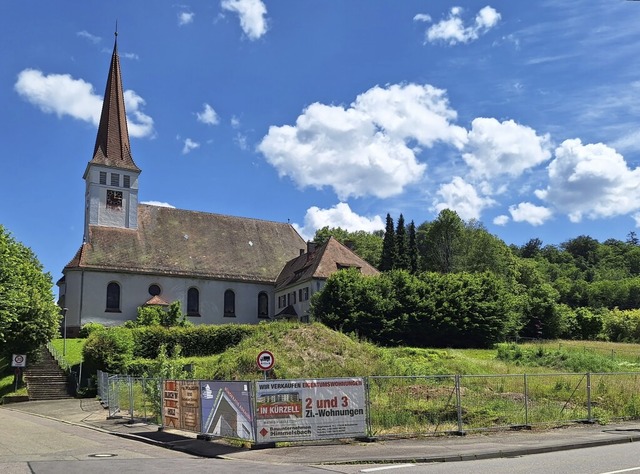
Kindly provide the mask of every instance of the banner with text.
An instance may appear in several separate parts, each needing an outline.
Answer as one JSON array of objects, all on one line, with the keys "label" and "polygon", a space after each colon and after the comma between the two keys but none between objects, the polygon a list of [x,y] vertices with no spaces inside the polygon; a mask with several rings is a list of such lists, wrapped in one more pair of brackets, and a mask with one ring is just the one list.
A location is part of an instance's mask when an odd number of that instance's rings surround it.
[{"label": "banner with text", "polygon": [[162,396],[163,406],[163,426],[182,430],[200,432],[200,383],[192,381],[164,380],[163,385],[163,392]]},{"label": "banner with text", "polygon": [[335,379],[301,380],[268,380],[256,382],[256,421],[257,443],[281,441],[295,441],[357,437],[366,435],[366,406],[364,382],[362,378],[341,378]]},{"label": "banner with text", "polygon": [[250,382],[228,381],[200,381],[202,417],[202,432],[216,436],[254,440],[253,432],[251,402],[249,390]]}]

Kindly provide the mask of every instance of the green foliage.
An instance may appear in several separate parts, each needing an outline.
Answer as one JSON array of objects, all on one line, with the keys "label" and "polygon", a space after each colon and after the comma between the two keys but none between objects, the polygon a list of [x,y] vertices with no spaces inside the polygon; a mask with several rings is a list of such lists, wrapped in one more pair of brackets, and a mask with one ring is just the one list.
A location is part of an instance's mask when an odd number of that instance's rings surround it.
[{"label": "green foliage", "polygon": [[90,371],[102,370],[110,373],[125,373],[128,365],[133,358],[134,350],[134,338],[130,329],[122,327],[112,327],[92,332],[87,339],[83,348],[83,358],[85,363]]},{"label": "green foliage", "polygon": [[617,342],[640,342],[640,310],[620,310],[616,308],[603,314],[603,335],[606,340]]},{"label": "green foliage", "polygon": [[518,365],[538,367],[545,367],[579,373],[586,372],[610,372],[618,369],[618,364],[615,360],[596,353],[583,351],[574,351],[561,349],[553,350],[542,346],[530,348],[524,348],[515,344],[499,344],[497,347],[497,353],[496,357],[501,360],[515,363]]},{"label": "green foliage", "polygon": [[397,243],[396,241],[393,218],[387,213],[385,231],[383,239],[381,260],[379,267],[380,271],[388,271],[393,269],[396,263],[397,255]]},{"label": "green foliage", "polygon": [[230,324],[226,325],[205,325],[171,328],[166,328],[162,326],[153,326],[139,327],[132,330],[132,335],[135,342],[135,357],[153,359],[157,357],[159,349],[163,345],[171,350],[177,346],[181,346],[181,352],[185,357],[210,355],[223,352],[230,347],[235,345],[252,332],[256,330],[256,326],[246,325]]},{"label": "green foliage", "polygon": [[322,291],[314,295],[310,312],[314,318],[332,328],[348,333],[353,332],[375,343],[388,346],[405,345],[420,347],[487,347],[513,333],[517,327],[516,314],[513,310],[513,299],[505,284],[490,273],[474,274],[461,273],[444,275],[433,273],[414,276],[405,271],[395,270],[372,277],[362,275],[356,271],[338,272],[330,277]]},{"label": "green foliage", "polygon": [[84,324],[81,328],[79,332],[79,337],[85,339],[89,337],[89,335],[95,331],[101,330],[105,328],[106,327],[102,324],[93,322],[89,322],[89,323]]},{"label": "green foliage", "polygon": [[0,356],[16,353],[32,355],[39,347],[52,339],[57,333],[61,317],[59,310],[54,301],[51,276],[43,271],[42,266],[30,249],[18,242],[0,225]]},{"label": "green foliage", "polygon": [[137,317],[135,321],[126,321],[125,326],[130,328],[150,326],[175,327],[184,327],[190,325],[186,318],[186,315],[182,313],[180,301],[175,301],[170,304],[168,308],[154,305],[138,307],[137,313]]}]

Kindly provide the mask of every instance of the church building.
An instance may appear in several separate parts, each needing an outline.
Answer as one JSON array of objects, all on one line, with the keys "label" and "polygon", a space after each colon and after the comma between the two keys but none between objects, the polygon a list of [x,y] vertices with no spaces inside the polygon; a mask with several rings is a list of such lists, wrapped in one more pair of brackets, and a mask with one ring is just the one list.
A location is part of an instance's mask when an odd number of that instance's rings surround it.
[{"label": "church building", "polygon": [[327,276],[342,268],[355,267],[365,274],[376,274],[377,270],[333,238],[318,248],[306,243],[291,224],[141,204],[138,198],[141,170],[134,161],[130,146],[116,37],[93,156],[87,165],[83,177],[86,183],[85,200],[84,236],[80,248],[63,270],[63,276],[58,282],[60,307],[65,308],[67,335],[72,338],[88,322],[117,325],[136,318],[138,307],[145,305],[166,305],[179,300],[183,311],[195,324],[254,323],[279,317],[307,320],[310,296],[321,289]]}]

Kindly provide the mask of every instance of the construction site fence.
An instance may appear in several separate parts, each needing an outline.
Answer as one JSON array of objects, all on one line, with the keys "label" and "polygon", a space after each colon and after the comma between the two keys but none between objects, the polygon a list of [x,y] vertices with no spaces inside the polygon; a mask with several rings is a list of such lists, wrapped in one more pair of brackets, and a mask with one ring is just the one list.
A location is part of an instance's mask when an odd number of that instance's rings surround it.
[{"label": "construction site fence", "polygon": [[[364,376],[366,390],[367,430],[370,436],[380,438],[457,434],[485,430],[528,429],[536,427],[550,427],[576,423],[604,423],[616,420],[640,419],[640,372],[619,372],[615,373],[572,373],[472,375],[384,376]],[[103,404],[109,408],[109,415],[129,418],[133,421],[144,420],[161,424],[162,380],[115,375],[98,372],[98,394]]]}]

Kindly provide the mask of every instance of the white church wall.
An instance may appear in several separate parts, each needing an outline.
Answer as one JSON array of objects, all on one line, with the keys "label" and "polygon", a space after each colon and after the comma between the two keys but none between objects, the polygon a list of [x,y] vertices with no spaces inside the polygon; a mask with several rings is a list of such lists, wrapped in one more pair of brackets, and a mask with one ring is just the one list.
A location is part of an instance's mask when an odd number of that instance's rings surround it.
[{"label": "white church wall", "polygon": [[[135,319],[137,315],[137,308],[153,297],[149,293],[149,285],[158,285],[161,290],[160,297],[168,303],[178,300],[181,304],[182,312],[187,313],[187,292],[192,286],[199,290],[199,316],[186,318],[195,324],[256,324],[261,320],[258,316],[258,293],[265,292],[269,298],[269,314],[273,316],[275,305],[272,285],[262,284],[161,276],[85,271],[68,271],[66,277],[67,295],[79,295],[74,300],[66,299],[68,325],[79,327],[89,322],[95,322],[107,325],[121,325],[126,321]],[[117,283],[120,287],[120,312],[106,312],[106,303],[107,285],[112,282]],[[231,289],[235,295],[235,317],[224,317],[224,292]],[[83,315],[79,318],[80,310]]]}]

